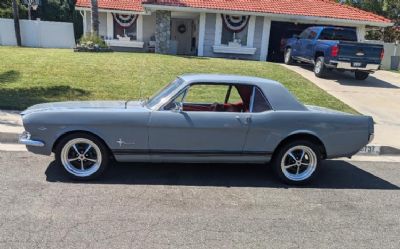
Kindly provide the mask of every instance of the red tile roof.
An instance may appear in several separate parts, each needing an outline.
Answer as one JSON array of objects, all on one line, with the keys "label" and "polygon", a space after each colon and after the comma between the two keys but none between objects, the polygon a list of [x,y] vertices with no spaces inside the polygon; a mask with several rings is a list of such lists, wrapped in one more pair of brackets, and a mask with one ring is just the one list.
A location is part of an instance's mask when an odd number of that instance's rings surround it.
[{"label": "red tile roof", "polygon": [[[390,20],[372,13],[338,3],[333,0],[142,0],[98,0],[99,8],[110,9],[115,9],[137,11],[143,11],[142,4],[151,4],[172,6],[221,10],[236,11],[258,12],[263,13],[281,14],[294,15],[343,19],[362,21],[386,23],[390,23]],[[90,0],[77,0],[77,6],[84,7],[90,7]]]},{"label": "red tile roof", "polygon": [[[101,9],[122,10],[129,11],[141,12],[144,11],[142,4],[142,0],[98,0],[98,7]],[[76,2],[76,6],[81,7],[86,7],[90,8],[91,6],[91,0],[77,0]]]}]

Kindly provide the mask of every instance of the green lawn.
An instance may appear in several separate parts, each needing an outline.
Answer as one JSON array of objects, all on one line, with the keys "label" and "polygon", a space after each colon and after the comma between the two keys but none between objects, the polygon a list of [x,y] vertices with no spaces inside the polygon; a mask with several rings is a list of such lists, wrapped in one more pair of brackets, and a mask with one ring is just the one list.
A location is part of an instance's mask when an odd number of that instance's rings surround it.
[{"label": "green lawn", "polygon": [[149,96],[161,87],[179,75],[187,73],[223,73],[256,76],[273,79],[282,83],[304,103],[322,106],[351,113],[357,113],[352,109],[299,75],[277,64],[262,62],[192,57],[184,57],[142,53],[75,53],[71,50],[61,49],[41,49],[6,47],[0,47],[0,109],[23,109],[33,104],[52,101],[117,99],[119,100],[138,99],[141,93],[142,97]]}]

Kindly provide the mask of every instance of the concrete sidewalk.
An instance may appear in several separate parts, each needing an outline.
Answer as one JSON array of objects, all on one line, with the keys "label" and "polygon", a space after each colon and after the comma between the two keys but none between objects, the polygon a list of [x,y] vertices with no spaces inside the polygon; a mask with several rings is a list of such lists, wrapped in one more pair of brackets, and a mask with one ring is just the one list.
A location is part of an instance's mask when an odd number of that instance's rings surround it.
[{"label": "concrete sidewalk", "polygon": [[330,72],[326,78],[322,79],[315,76],[312,70],[312,66],[304,65],[295,65],[291,66],[285,65],[284,66],[298,73],[305,78],[309,80],[321,88],[363,114],[373,116],[375,123],[375,137],[372,144],[383,145],[400,149],[400,74],[386,71],[379,71],[373,74],[365,81],[356,81],[352,73],[348,73]]}]

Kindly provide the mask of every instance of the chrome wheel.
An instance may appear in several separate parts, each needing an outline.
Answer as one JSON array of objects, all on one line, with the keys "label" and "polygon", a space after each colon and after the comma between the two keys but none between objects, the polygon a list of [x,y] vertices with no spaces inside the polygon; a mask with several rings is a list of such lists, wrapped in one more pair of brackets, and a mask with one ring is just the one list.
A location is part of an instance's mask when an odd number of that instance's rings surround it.
[{"label": "chrome wheel", "polygon": [[302,181],[308,179],[313,174],[316,169],[318,161],[316,153],[310,148],[306,146],[299,145],[291,148],[283,155],[281,162],[281,168],[282,172],[287,179],[294,181]]},{"label": "chrome wheel", "polygon": [[287,49],[284,56],[284,60],[285,64],[289,64],[291,59],[291,49]]},{"label": "chrome wheel", "polygon": [[75,138],[67,142],[63,147],[61,151],[61,162],[65,169],[71,174],[78,177],[86,177],[90,176],[98,171],[102,162],[102,155],[99,147],[92,141],[88,139],[84,138]]},{"label": "chrome wheel", "polygon": [[323,62],[321,60],[317,60],[316,64],[315,65],[314,71],[317,75],[318,74],[321,72],[323,66]]}]

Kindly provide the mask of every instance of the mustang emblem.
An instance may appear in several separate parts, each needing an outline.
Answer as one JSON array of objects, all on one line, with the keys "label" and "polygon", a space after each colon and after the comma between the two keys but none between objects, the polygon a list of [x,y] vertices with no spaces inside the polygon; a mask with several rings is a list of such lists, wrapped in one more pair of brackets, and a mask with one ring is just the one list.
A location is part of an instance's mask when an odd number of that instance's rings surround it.
[{"label": "mustang emblem", "polygon": [[136,143],[134,142],[129,143],[124,141],[123,141],[120,137],[118,141],[115,142],[118,143],[121,148],[122,146],[123,145],[132,145]]}]

